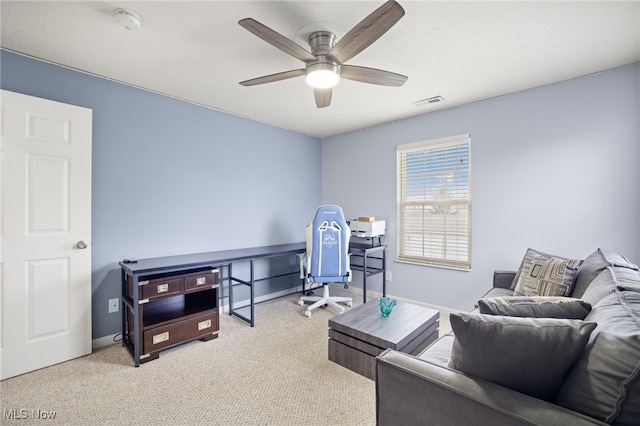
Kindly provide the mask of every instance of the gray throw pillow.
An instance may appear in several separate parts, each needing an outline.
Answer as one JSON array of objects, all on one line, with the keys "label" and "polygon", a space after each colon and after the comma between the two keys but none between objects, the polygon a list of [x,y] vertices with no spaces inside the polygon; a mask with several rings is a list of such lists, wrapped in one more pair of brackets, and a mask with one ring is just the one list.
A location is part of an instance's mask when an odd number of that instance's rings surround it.
[{"label": "gray throw pillow", "polygon": [[[633,291],[621,291],[616,289],[613,293],[608,294],[595,305],[585,320],[597,322],[597,327],[592,334],[586,348],[570,371],[557,396],[556,404],[584,414],[610,424],[622,426],[637,426],[640,422],[640,293]],[[607,270],[627,272],[627,268],[608,267]]]},{"label": "gray throw pillow", "polygon": [[581,299],[586,301],[595,307],[602,299],[615,292],[616,286],[616,275],[613,269],[622,269],[615,267],[607,267],[600,272],[598,276],[594,278],[586,289],[581,297]]},{"label": "gray throw pillow", "polygon": [[619,290],[626,291],[632,291],[640,294],[640,271],[624,268],[611,268],[614,272],[616,276],[616,286]]},{"label": "gray throw pillow", "polygon": [[609,250],[598,248],[595,252],[588,256],[580,266],[576,276],[574,289],[571,295],[574,297],[581,298],[592,281],[608,266],[615,267],[621,267],[638,271],[638,266],[630,262],[627,258],[620,254]]},{"label": "gray throw pillow", "polygon": [[450,314],[451,326],[455,336],[449,366],[471,376],[483,379],[544,400],[552,401],[563,382],[566,373],[578,358],[597,324],[578,320],[495,316],[469,313]]},{"label": "gray throw pillow", "polygon": [[481,314],[498,315],[518,317],[547,318],[572,319],[584,319],[591,310],[591,305],[585,301],[580,299],[565,297],[529,296],[511,296],[509,297],[497,297],[485,298],[478,300],[478,307]]},{"label": "gray throw pillow", "polygon": [[581,262],[579,259],[569,259],[545,254],[532,249],[528,249],[524,257],[517,274],[514,280],[516,284],[514,290],[514,296],[569,296],[573,290],[574,280]]}]

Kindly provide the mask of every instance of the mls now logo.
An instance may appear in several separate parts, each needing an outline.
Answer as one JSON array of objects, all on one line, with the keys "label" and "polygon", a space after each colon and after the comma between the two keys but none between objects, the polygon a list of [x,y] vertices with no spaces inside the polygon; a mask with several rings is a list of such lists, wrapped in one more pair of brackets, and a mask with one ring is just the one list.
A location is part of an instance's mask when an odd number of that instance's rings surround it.
[{"label": "mls now logo", "polygon": [[56,411],[48,411],[37,409],[27,410],[29,409],[23,409],[14,408],[10,409],[3,409],[3,415],[4,419],[9,420],[41,419],[54,419],[56,415]]},{"label": "mls now logo", "polygon": [[14,408],[12,409],[3,409],[3,415],[4,419],[9,420],[13,420],[28,419],[29,417],[29,410],[25,409],[18,409]]}]

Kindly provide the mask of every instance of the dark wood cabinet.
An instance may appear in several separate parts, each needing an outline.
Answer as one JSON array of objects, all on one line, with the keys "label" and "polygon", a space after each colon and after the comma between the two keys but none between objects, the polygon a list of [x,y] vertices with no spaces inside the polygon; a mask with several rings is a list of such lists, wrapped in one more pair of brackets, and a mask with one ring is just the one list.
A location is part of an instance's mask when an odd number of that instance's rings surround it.
[{"label": "dark wood cabinet", "polygon": [[125,334],[123,342],[136,361],[136,365],[158,358],[162,350],[194,340],[209,340],[217,337],[219,329],[219,269],[209,267],[161,274],[146,275],[123,274],[123,304],[125,308],[123,330]]}]

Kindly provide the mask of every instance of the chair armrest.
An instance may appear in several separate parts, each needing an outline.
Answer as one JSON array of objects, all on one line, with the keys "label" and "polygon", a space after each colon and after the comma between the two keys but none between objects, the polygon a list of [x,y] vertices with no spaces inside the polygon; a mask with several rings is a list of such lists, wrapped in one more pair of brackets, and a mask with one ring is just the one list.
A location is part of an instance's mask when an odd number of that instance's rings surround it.
[{"label": "chair armrest", "polygon": [[542,425],[551,426],[606,425],[597,420],[555,405],[480,379],[475,379],[449,368],[439,366],[407,354],[388,349],[376,358],[376,413],[378,426],[395,425],[466,425],[483,426]]},{"label": "chair armrest", "polygon": [[502,288],[509,289],[511,286],[516,274],[516,271],[500,270],[495,270],[493,276],[493,288]]}]

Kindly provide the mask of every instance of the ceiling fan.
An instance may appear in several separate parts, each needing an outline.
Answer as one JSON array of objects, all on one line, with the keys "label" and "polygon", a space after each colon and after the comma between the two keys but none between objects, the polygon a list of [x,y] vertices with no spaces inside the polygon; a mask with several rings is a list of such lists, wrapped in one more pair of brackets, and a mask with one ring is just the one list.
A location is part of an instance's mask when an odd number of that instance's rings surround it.
[{"label": "ceiling fan", "polygon": [[341,78],[372,84],[399,87],[405,83],[407,76],[377,69],[344,64],[373,43],[392,27],[406,12],[395,0],[389,0],[359,23],[337,42],[334,34],[328,31],[315,31],[308,36],[311,52],[280,34],[251,18],[241,19],[239,24],[260,38],[288,54],[304,62],[304,68],[264,76],[240,82],[242,86],[251,86],[279,81],[304,75],[308,84],[314,88],[315,103],[318,108],[328,107],[331,103],[332,89]]}]

